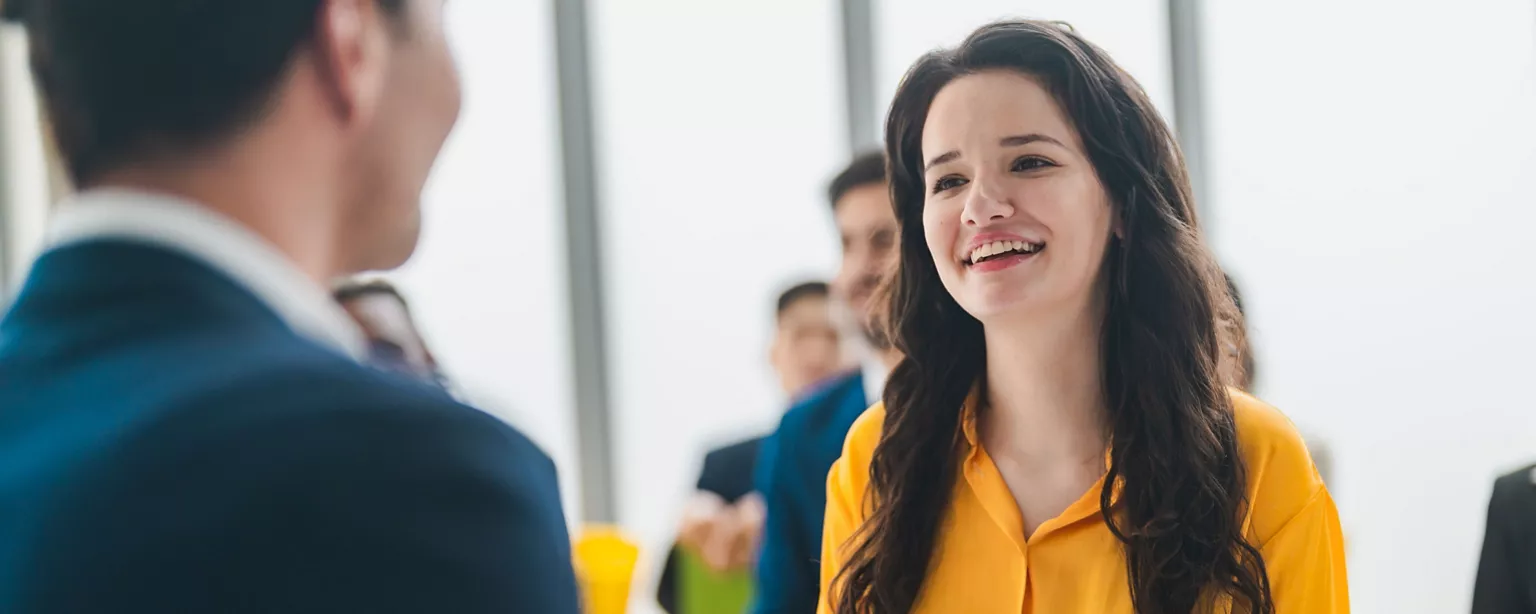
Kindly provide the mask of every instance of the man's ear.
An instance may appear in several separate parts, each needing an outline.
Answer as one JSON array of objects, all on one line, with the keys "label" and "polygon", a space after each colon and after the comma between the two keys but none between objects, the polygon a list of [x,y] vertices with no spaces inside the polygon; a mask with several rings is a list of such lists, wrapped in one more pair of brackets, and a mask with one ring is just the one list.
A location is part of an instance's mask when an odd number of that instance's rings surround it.
[{"label": "man's ear", "polygon": [[767,356],[769,364],[776,370],[779,368],[780,356],[782,349],[782,342],[779,335],[776,331],[768,348]]},{"label": "man's ear", "polygon": [[375,112],[383,93],[389,49],[390,32],[374,0],[321,0],[315,31],[314,59],[321,83],[337,114],[346,123],[356,123],[365,120]]}]

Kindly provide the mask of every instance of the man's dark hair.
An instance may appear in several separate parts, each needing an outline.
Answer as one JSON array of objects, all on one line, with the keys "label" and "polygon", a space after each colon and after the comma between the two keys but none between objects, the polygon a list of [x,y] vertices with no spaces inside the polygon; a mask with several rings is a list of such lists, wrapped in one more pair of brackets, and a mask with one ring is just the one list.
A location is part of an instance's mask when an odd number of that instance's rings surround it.
[{"label": "man's dark hair", "polygon": [[782,317],[786,311],[798,301],[808,298],[827,298],[829,294],[829,286],[826,282],[814,281],[809,281],[794,285],[780,294],[777,301],[777,316]]},{"label": "man's dark hair", "polygon": [[835,210],[838,204],[847,193],[857,188],[869,185],[883,185],[886,181],[886,164],[884,151],[875,150],[863,153],[854,158],[848,166],[834,178],[828,189],[828,195],[831,207]]},{"label": "man's dark hair", "polygon": [[[311,42],[323,0],[5,0],[5,18],[23,22],[29,30],[32,68],[61,154],[71,178],[84,188],[128,161],[185,156],[229,138],[256,122],[266,110],[295,53]],[[386,13],[401,17],[406,0],[375,0]]]},{"label": "man's dark hair", "polygon": [[336,302],[342,304],[362,298],[374,296],[387,296],[396,299],[409,313],[409,304],[396,287],[386,281],[380,280],[373,280],[364,282],[345,282],[333,289],[333,297]]}]

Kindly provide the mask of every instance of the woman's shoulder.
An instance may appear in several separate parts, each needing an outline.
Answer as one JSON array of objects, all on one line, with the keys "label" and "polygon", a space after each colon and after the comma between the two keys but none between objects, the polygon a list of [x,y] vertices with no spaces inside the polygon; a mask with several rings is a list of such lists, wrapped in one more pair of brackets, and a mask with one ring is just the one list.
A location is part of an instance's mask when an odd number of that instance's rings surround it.
[{"label": "woman's shoulder", "polygon": [[1246,470],[1248,497],[1250,504],[1249,530],[1261,543],[1265,542],[1325,489],[1304,439],[1292,421],[1276,408],[1244,392],[1233,390],[1231,395],[1240,450]]},{"label": "woman's shoulder", "polygon": [[878,402],[863,412],[854,423],[847,433],[841,455],[834,465],[830,478],[835,488],[848,491],[849,495],[857,495],[865,489],[871,461],[882,434],[885,411],[883,403]]},{"label": "woman's shoulder", "polygon": [[886,411],[882,402],[877,402],[862,413],[850,428],[844,444],[843,453],[844,459],[858,466],[867,467],[871,457],[881,438]]}]

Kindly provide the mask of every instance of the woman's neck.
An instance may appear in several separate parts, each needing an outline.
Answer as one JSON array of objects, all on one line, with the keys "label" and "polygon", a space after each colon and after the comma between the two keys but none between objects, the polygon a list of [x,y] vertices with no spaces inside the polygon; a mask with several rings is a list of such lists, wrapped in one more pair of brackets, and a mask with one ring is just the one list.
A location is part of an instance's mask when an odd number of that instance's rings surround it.
[{"label": "woman's neck", "polygon": [[1108,444],[1101,379],[1098,319],[1086,309],[1054,320],[1031,318],[1032,322],[1010,326],[988,326],[985,332],[986,354],[985,409],[981,417],[983,442],[993,454],[1004,454],[1025,462],[1075,462],[1101,458]]}]

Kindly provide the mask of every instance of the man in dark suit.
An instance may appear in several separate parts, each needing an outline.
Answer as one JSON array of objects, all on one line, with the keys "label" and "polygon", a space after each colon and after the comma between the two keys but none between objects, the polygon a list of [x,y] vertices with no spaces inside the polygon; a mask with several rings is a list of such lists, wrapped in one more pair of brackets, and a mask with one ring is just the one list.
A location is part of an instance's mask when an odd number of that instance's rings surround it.
[{"label": "man in dark suit", "polygon": [[0,328],[0,613],[21,614],[92,612],[514,612],[574,614],[578,609],[570,546],[551,460],[515,430],[432,387],[361,365],[362,335],[326,292],[327,281],[352,272],[394,268],[416,247],[421,186],[459,111],[459,89],[442,29],[442,0],[276,0],[188,3],[177,0],[11,0],[5,11],[29,27],[34,71],[67,169],[82,193],[56,210],[49,242]]},{"label": "man in dark suit", "polygon": [[757,484],[766,504],[767,514],[757,570],[757,602],[753,610],[761,614],[811,614],[816,610],[819,591],[820,557],[827,474],[839,456],[848,431],[859,416],[881,396],[886,374],[900,359],[900,353],[890,348],[875,320],[877,288],[896,262],[898,227],[888,194],[883,153],[870,152],[856,158],[830,185],[829,199],[843,247],[841,268],[833,284],[834,296],[846,305],[868,344],[861,370],[840,379],[796,404],[786,413],[775,433],[763,442],[757,469]]},{"label": "man in dark suit", "polygon": [[1472,614],[1536,614],[1536,466],[1530,466],[1501,477],[1496,481],[1489,506],[1483,546],[1474,592]]}]

